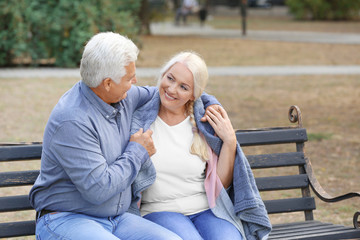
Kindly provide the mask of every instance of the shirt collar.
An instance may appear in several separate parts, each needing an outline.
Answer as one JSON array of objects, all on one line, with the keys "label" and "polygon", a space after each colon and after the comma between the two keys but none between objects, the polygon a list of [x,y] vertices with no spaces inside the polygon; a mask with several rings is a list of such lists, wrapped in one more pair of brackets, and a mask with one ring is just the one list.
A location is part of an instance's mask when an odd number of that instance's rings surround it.
[{"label": "shirt collar", "polygon": [[99,97],[82,81],[80,83],[80,87],[81,91],[84,95],[89,101],[104,117],[105,118],[109,120],[115,117],[116,115],[123,107],[119,102],[111,105],[106,103]]}]

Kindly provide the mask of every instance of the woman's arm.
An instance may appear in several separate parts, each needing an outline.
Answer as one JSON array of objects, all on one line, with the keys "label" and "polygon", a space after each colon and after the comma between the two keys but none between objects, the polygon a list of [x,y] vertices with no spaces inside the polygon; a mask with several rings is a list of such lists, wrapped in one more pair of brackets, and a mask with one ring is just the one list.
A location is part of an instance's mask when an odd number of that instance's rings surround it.
[{"label": "woman's arm", "polygon": [[236,146],[237,142],[235,132],[233,128],[230,120],[225,110],[220,106],[218,111],[210,107],[207,110],[206,118],[210,125],[214,128],[215,132],[220,139],[222,139],[223,143],[220,153],[217,166],[217,173],[224,187],[224,188],[228,188],[232,182],[234,165],[236,150]]}]

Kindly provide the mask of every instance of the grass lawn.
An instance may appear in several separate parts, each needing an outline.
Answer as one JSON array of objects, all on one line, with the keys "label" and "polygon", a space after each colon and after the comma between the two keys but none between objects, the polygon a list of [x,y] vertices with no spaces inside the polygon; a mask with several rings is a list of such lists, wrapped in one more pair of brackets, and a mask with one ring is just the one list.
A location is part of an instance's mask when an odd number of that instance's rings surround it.
[{"label": "grass lawn", "polygon": [[[352,191],[359,191],[360,173],[360,77],[356,75],[312,76],[214,77],[210,78],[207,92],[216,96],[227,110],[236,129],[258,128],[276,126],[288,126],[287,112],[290,105],[299,105],[303,114],[303,124],[308,130],[310,140],[306,145],[306,152],[310,157],[318,180],[330,194],[337,195]],[[261,41],[253,41],[241,39],[223,39],[176,37],[142,36],[143,47],[137,63],[137,67],[158,67],[178,51],[190,49],[201,53],[209,66],[246,66],[279,65],[360,65],[360,45],[293,43]],[[65,78],[33,79],[23,78],[21,79],[0,79],[0,142],[41,141],[45,125],[52,109],[62,94],[70,88],[79,79]],[[325,204],[317,200],[318,208],[315,212],[315,219],[348,225],[352,225],[352,215],[360,207],[360,199],[351,199],[341,203]],[[308,31],[310,26],[303,23],[280,21],[273,23],[269,22],[249,23],[253,29],[273,29],[282,23],[281,29],[293,29],[295,25],[302,26],[303,31]],[[39,169],[39,161],[15,164],[0,163],[0,169],[15,170],[31,168]],[[282,215],[271,216],[273,222],[294,221],[303,219],[302,215],[295,214],[291,219]],[[318,23],[317,31],[337,29],[337,23]],[[27,211],[15,213],[18,218],[33,219],[35,213]],[[28,194],[28,188],[16,188],[10,193]],[[154,84],[154,79],[138,79],[140,85]],[[0,189],[0,197],[10,194],[9,189]],[[0,221],[15,216],[1,213]],[[346,27],[339,27],[339,29],[353,29],[351,23]],[[289,192],[285,197],[291,197],[293,193]],[[245,153],[251,150],[244,148]],[[265,194],[263,198],[271,198]]]},{"label": "grass lawn", "polygon": [[140,52],[137,67],[158,67],[169,59],[173,55],[177,52],[187,50],[192,50],[197,52],[203,56],[208,66],[261,66],[268,65],[272,66],[289,65],[360,65],[360,45],[329,44],[309,43],[296,43],[269,41],[261,41],[238,39],[224,39],[212,38],[190,37],[148,36],[142,36],[143,47]]}]

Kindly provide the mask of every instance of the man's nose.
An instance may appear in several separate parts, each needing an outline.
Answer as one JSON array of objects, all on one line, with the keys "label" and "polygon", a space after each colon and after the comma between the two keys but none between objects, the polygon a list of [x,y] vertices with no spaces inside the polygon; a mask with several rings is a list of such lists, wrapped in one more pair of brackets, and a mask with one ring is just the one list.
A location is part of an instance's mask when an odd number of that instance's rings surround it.
[{"label": "man's nose", "polygon": [[136,84],[137,82],[137,78],[135,76],[132,80],[132,84]]}]

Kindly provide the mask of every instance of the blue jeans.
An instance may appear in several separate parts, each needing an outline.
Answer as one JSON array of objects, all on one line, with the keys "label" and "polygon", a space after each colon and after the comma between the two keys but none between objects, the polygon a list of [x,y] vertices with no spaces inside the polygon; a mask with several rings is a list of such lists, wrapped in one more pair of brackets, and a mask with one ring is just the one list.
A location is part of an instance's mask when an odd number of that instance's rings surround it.
[{"label": "blue jeans", "polygon": [[93,239],[99,240],[103,239],[110,240],[152,240],[156,239],[167,240],[181,240],[181,238],[174,233],[152,222],[133,214],[127,213],[114,217],[104,218],[94,217],[82,214],[65,212],[64,212],[46,214],[38,220],[36,226],[36,237],[38,240],[51,239],[57,239],[66,240],[70,239],[83,240],[89,240]]},{"label": "blue jeans", "polygon": [[172,231],[178,235],[184,240],[241,240],[243,239],[238,229],[231,223],[225,220],[219,218],[214,215],[210,209],[205,211],[195,214],[187,216],[179,213],[171,212],[156,212],[145,215],[144,218],[156,223]]}]

